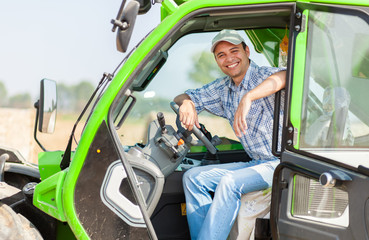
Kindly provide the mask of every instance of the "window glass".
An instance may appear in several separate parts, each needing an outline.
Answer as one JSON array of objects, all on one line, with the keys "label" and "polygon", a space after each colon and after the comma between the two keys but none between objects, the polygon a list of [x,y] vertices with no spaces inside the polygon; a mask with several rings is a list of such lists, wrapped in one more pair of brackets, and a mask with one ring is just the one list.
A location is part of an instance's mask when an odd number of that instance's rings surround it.
[{"label": "window glass", "polygon": [[[158,112],[163,112],[167,124],[171,125],[176,129],[175,121],[176,117],[169,104],[178,95],[189,89],[197,88],[216,79],[217,78],[223,76],[216,63],[213,55],[210,51],[212,38],[218,33],[200,33],[187,35],[178,40],[167,52],[162,51],[157,53],[156,57],[164,56],[166,60],[164,64],[154,77],[146,88],[142,90],[136,87],[137,91],[132,94],[137,98],[136,104],[122,126],[118,131],[122,145],[131,146],[137,143],[145,144],[147,140],[147,132],[149,123],[155,119]],[[199,120],[212,134],[237,140],[237,138],[227,120],[203,112],[199,116]],[[250,47],[251,54],[250,58],[261,66],[270,66],[267,60],[262,54],[256,53],[252,45],[248,39],[244,31],[240,31],[241,36],[246,40],[246,44]],[[153,60],[149,62],[156,64],[160,62],[159,60]],[[136,79],[133,85],[141,83],[139,79]],[[146,65],[143,70],[152,68]]]},{"label": "window glass", "polygon": [[347,150],[361,148],[362,150],[369,147],[369,105],[367,100],[369,85],[369,76],[368,72],[369,66],[369,23],[359,16],[317,11],[310,11],[308,25],[308,45],[307,49],[303,108],[300,141],[300,148],[305,150],[314,149],[323,149],[342,148]]}]

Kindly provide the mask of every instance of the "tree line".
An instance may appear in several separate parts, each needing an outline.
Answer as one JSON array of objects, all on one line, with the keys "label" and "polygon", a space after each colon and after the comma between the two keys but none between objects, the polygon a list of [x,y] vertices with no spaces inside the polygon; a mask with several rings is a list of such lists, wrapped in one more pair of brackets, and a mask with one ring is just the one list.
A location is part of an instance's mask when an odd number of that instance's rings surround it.
[{"label": "tree line", "polygon": [[[87,101],[91,95],[95,88],[90,82],[82,81],[73,85],[67,85],[63,83],[57,84],[58,111],[69,112],[80,112],[83,108]],[[26,92],[8,96],[8,92],[4,83],[0,81],[0,107],[15,108],[33,108],[34,104],[36,100],[32,98],[31,94]]]},{"label": "tree line", "polygon": [[[57,105],[58,111],[73,113],[79,113],[84,107],[95,88],[94,85],[87,81],[82,81],[73,85],[69,85],[62,83],[58,83],[57,88],[58,101]],[[212,54],[206,51],[195,53],[192,57],[192,60],[194,64],[192,69],[188,72],[189,79],[201,85],[203,85],[212,81],[222,75],[213,58]],[[36,99],[33,98],[30,93],[20,93],[9,96],[6,87],[4,83],[0,81],[0,107],[19,108],[33,108]],[[136,106],[134,113],[140,115],[152,111],[153,105],[169,107],[168,103],[168,99],[160,98],[156,97],[155,99],[140,99],[140,102],[147,104],[135,104],[141,106]]]}]

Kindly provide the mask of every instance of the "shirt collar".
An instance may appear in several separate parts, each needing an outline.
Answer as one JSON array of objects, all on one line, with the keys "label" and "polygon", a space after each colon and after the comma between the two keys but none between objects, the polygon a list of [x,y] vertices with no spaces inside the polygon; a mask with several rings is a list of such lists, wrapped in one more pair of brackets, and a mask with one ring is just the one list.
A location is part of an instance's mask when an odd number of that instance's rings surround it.
[{"label": "shirt collar", "polygon": [[248,69],[242,81],[239,86],[236,86],[236,85],[233,81],[228,75],[227,78],[228,82],[229,80],[228,86],[232,91],[236,91],[238,87],[243,87],[244,89],[248,89],[249,81],[250,78],[255,71],[258,67],[258,65],[250,59],[250,64]]}]

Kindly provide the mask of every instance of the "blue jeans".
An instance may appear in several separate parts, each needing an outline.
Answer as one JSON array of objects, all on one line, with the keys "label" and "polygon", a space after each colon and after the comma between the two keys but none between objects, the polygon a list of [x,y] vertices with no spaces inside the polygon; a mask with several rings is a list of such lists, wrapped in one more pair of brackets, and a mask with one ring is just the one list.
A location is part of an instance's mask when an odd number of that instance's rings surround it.
[{"label": "blue jeans", "polygon": [[[280,160],[253,160],[249,162],[240,162],[214,165],[210,165],[192,168],[186,172],[183,177],[183,183],[186,200],[187,218],[190,230],[192,240],[200,239],[213,240],[225,240],[229,233],[237,216],[240,205],[241,195],[251,192],[268,188],[272,186],[273,173]],[[214,198],[212,198],[209,192],[214,192]]]}]

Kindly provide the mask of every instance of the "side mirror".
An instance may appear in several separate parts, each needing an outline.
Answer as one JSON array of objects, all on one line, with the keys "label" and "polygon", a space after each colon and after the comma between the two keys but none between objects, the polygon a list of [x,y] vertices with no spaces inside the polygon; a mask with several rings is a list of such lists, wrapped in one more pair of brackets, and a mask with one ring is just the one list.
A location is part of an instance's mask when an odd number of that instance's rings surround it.
[{"label": "side mirror", "polygon": [[117,50],[123,53],[127,51],[128,46],[133,30],[134,26],[138,13],[141,4],[136,1],[130,1],[124,9],[122,13],[123,14],[117,14],[122,16],[118,20],[112,20],[114,21],[113,25],[118,27],[117,37],[116,42],[117,46]]},{"label": "side mirror", "polygon": [[55,128],[56,116],[57,103],[57,99],[56,82],[52,80],[46,79],[42,79],[40,85],[40,92],[39,109],[38,114],[39,112],[39,125],[38,129],[40,132],[47,133],[53,133]]}]

